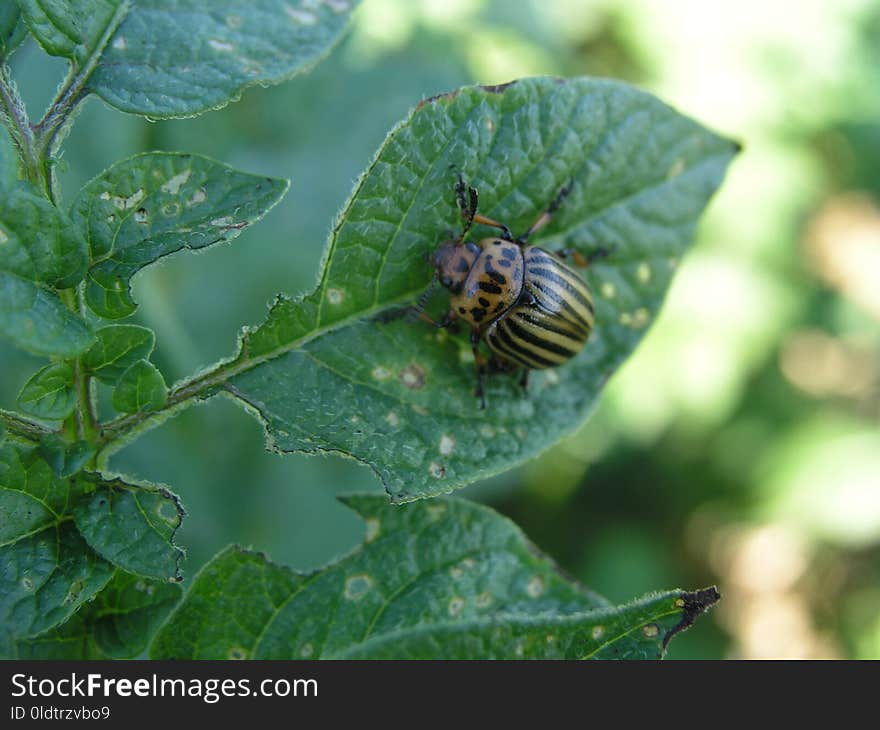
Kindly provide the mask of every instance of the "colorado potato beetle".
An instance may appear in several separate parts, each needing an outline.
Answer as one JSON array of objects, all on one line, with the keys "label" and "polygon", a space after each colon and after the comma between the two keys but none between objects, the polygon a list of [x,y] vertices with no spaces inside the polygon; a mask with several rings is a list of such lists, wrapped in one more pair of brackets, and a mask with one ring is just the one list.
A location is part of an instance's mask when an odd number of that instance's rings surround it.
[{"label": "colorado potato beetle", "polygon": [[[571,185],[565,185],[525,233],[516,237],[506,225],[478,214],[478,192],[459,177],[455,190],[457,203],[465,222],[458,238],[441,243],[432,257],[436,280],[450,292],[450,310],[437,322],[420,311],[418,316],[438,327],[449,327],[459,320],[469,326],[478,382],[476,394],[485,408],[485,377],[492,372],[511,372],[522,369],[521,385],[526,387],[529,370],[555,367],[571,359],[584,347],[594,326],[593,300],[589,286],[582,276],[561,259],[570,257],[576,266],[587,267],[593,259],[608,254],[603,248],[588,257],[569,249],[553,253],[528,243],[531,236],[549,223],[553,215],[570,191]],[[500,235],[481,239],[478,243],[465,240],[474,223],[500,229]],[[492,354],[488,359],[481,354],[478,346],[484,340]]]}]

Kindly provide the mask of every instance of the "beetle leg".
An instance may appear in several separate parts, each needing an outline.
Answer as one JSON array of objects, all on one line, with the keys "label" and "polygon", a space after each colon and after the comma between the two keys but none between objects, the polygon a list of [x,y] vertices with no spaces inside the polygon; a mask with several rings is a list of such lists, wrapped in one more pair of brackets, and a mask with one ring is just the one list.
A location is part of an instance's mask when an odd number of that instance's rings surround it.
[{"label": "beetle leg", "polygon": [[485,384],[488,362],[484,356],[479,351],[480,333],[478,329],[472,328],[470,338],[477,374],[477,386],[475,394],[480,400],[481,404],[480,406],[481,410],[486,408],[485,391]]},{"label": "beetle leg", "polygon": [[419,311],[417,318],[439,329],[451,327],[456,322],[457,314],[452,310],[448,310],[439,321],[435,320],[423,311]]},{"label": "beetle leg", "polygon": [[531,226],[518,240],[521,245],[527,243],[529,237],[548,224],[551,220],[553,215],[571,191],[573,184],[573,180],[569,180],[558,192],[545,211],[542,212]]},{"label": "beetle leg", "polygon": [[478,195],[477,191],[474,187],[466,185],[462,176],[459,172],[457,181],[455,188],[456,199],[461,215],[465,219],[465,223],[461,233],[456,240],[456,244],[461,244],[474,222],[478,206]]},{"label": "beetle leg", "polygon": [[499,222],[481,215],[474,215],[473,222],[492,227],[497,228],[501,230],[500,238],[506,241],[512,242],[516,241],[510,229],[505,225]]},{"label": "beetle leg", "polygon": [[530,371],[528,368],[524,368],[519,380],[519,385],[524,392],[526,392],[528,388],[528,383]]},{"label": "beetle leg", "polygon": [[474,187],[466,185],[460,172],[455,187],[458,206],[462,216],[465,220],[465,227],[456,242],[461,243],[474,223],[488,226],[500,229],[502,233],[500,237],[504,240],[513,242],[515,240],[513,234],[507,226],[495,220],[477,214],[478,204],[478,193]]}]

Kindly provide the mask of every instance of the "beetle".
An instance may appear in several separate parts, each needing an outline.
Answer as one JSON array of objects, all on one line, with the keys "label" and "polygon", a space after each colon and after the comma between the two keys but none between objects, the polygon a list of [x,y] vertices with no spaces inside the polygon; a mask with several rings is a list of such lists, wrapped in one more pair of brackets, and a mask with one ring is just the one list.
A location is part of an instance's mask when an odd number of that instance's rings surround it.
[{"label": "beetle", "polygon": [[[438,327],[450,327],[460,320],[470,327],[470,339],[477,371],[477,396],[485,409],[485,379],[490,372],[513,372],[522,369],[521,386],[526,388],[529,370],[555,367],[571,359],[584,347],[594,326],[593,298],[586,280],[562,259],[570,257],[575,265],[586,268],[594,259],[607,255],[606,249],[599,249],[588,257],[569,248],[555,253],[529,244],[530,237],[547,225],[571,189],[571,183],[562,187],[551,202],[524,234],[516,238],[505,224],[478,214],[478,192],[459,175],[455,188],[456,200],[465,223],[459,236],[440,245],[432,256],[435,278],[450,294],[450,308],[438,322],[421,311],[418,317]],[[474,223],[499,229],[500,234],[476,242],[465,240]],[[488,360],[478,347],[484,340],[492,354]]]}]

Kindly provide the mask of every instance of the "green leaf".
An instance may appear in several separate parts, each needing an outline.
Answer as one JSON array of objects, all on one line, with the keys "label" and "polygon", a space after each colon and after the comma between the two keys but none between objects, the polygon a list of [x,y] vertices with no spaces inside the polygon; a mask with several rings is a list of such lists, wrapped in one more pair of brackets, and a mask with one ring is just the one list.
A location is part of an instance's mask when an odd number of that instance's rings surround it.
[{"label": "green leaf", "polygon": [[[601,598],[564,578],[550,560],[538,553],[514,524],[485,507],[450,498],[393,508],[379,495],[360,495],[344,501],[366,520],[366,541],[356,552],[328,567],[305,576],[273,564],[261,555],[230,547],[218,555],[199,573],[179,607],[158,634],[151,649],[151,657],[183,659],[234,658],[276,659],[393,656],[397,645],[410,658],[446,658],[445,647],[419,641],[428,634],[456,630],[469,637],[465,650],[457,639],[450,644],[457,657],[482,658],[487,651],[501,657],[586,657],[599,652],[617,651],[623,656],[660,656],[665,638],[689,613],[683,592],[673,592],[615,609]],[[515,635],[496,644],[495,635],[506,626],[516,627]]]},{"label": "green leaf", "polygon": [[0,526],[0,625],[6,626],[16,638],[32,636],[66,620],[80,603],[90,599],[109,577],[112,564],[144,577],[179,581],[179,563],[184,553],[173,541],[184,512],[176,497],[168,490],[150,485],[138,485],[86,472],[71,478],[60,478],[45,460],[42,448],[0,442],[0,512],[5,516]]},{"label": "green leaf", "polygon": [[74,357],[89,347],[95,339],[89,325],[65,306],[55,293],[33,282],[0,270],[0,336],[5,336],[24,349],[38,355],[66,357]]},{"label": "green leaf", "polygon": [[123,0],[18,0],[26,24],[39,43],[48,54],[69,58],[80,67],[94,53],[100,51],[102,37],[118,13],[124,12],[127,2]]},{"label": "green leaf", "polygon": [[341,36],[356,0],[332,0],[298,3],[281,0],[227,0],[218,7],[216,0],[138,0],[106,49],[88,87],[111,105],[123,111],[159,118],[189,116],[223,106],[236,99],[248,86],[276,84],[308,69],[327,53]]},{"label": "green leaf", "polygon": [[38,447],[40,454],[56,475],[60,477],[68,477],[79,473],[96,452],[95,447],[83,440],[68,442],[53,432],[42,438]]},{"label": "green leaf", "polygon": [[17,48],[27,35],[27,28],[21,21],[19,8],[14,0],[8,0],[0,6],[0,62],[4,61]]},{"label": "green leaf", "polygon": [[4,626],[14,637],[24,638],[34,636],[65,621],[83,604],[92,598],[107,582],[112,574],[112,567],[93,552],[85,543],[71,522],[62,522],[0,549],[0,626]]},{"label": "green leaf", "polygon": [[7,130],[3,125],[0,125],[0,190],[5,196],[5,190],[11,187],[16,183],[18,176],[18,158]]},{"label": "green leaf", "polygon": [[73,287],[83,279],[87,262],[87,252],[85,242],[66,214],[58,209],[26,183],[21,182],[4,192],[0,200],[0,271],[6,271],[28,280],[61,289]]},{"label": "green leaf", "polygon": [[138,360],[123,372],[113,393],[112,404],[115,409],[122,413],[140,413],[159,409],[164,405],[167,399],[168,391],[165,381],[162,375],[154,365],[146,360]]},{"label": "green leaf", "polygon": [[16,659],[124,659],[137,657],[145,651],[155,631],[181,598],[182,590],[179,585],[145,580],[136,576],[117,570],[108,585],[86,606],[64,625],[34,638],[18,642],[14,650]]},{"label": "green leaf", "polygon": [[147,153],[117,163],[90,182],[81,190],[72,207],[73,219],[85,233],[92,259],[87,278],[86,300],[91,309],[103,317],[114,319],[130,315],[137,307],[130,294],[129,281],[137,271],[165,256],[184,249],[197,250],[234,239],[249,225],[261,219],[283,196],[289,186],[286,181],[246,174],[202,156],[174,153]]},{"label": "green leaf", "polygon": [[40,455],[37,449],[5,442],[0,444],[0,514],[4,515],[0,526],[0,546],[4,546],[35,533],[59,522],[70,510],[72,499],[70,485],[67,480],[60,480]]},{"label": "green leaf", "polygon": [[100,328],[95,332],[97,339],[95,345],[82,356],[81,362],[84,368],[105,384],[112,385],[116,384],[127,369],[140,359],[148,359],[155,346],[155,336],[152,330],[141,326],[127,325],[110,325]]},{"label": "green leaf", "polygon": [[[296,301],[279,297],[262,326],[244,331],[239,356],[222,367],[229,389],[265,423],[274,450],[343,452],[373,467],[397,503],[445,493],[529,459],[581,425],[589,413],[606,381],[635,348],[658,312],[675,269],[691,240],[698,218],[719,184],[738,145],[710,132],[648,94],[621,83],[605,80],[534,78],[499,87],[469,87],[422,102],[390,135],[357,186],[332,232],[318,290]],[[580,355],[559,368],[534,373],[525,394],[512,377],[494,376],[488,383],[488,408],[481,411],[474,395],[475,374],[466,333],[451,336],[418,322],[377,323],[374,316],[386,308],[414,302],[425,290],[433,273],[426,259],[461,222],[453,190],[458,170],[479,190],[480,213],[507,223],[516,234],[525,231],[566,183],[572,190],[547,227],[530,242],[553,251],[571,247],[586,255],[605,249],[609,255],[593,264],[585,275],[595,294],[596,329]],[[448,306],[444,297],[435,297],[428,309],[437,316]],[[474,239],[494,234],[493,229],[476,228]]]},{"label": "green leaf", "polygon": [[442,658],[447,660],[538,659],[624,659],[645,660],[662,658],[669,640],[720,598],[717,590],[712,588],[692,593],[675,591],[653,594],[616,608],[600,609],[567,616],[506,616],[502,618],[481,618],[466,622],[448,622],[373,638],[338,656],[343,659],[396,660]]},{"label": "green leaf", "polygon": [[73,510],[75,524],[90,547],[105,559],[129,572],[145,577],[176,581],[180,580],[179,564],[184,555],[183,550],[174,543],[174,537],[185,513],[176,496],[167,489],[143,485],[132,485],[117,479],[112,480],[100,479],[95,482],[98,488],[93,495],[80,501]]},{"label": "green leaf", "polygon": [[37,418],[56,420],[62,420],[73,411],[76,401],[73,369],[67,362],[47,364],[27,381],[19,394],[17,402],[22,411]]}]

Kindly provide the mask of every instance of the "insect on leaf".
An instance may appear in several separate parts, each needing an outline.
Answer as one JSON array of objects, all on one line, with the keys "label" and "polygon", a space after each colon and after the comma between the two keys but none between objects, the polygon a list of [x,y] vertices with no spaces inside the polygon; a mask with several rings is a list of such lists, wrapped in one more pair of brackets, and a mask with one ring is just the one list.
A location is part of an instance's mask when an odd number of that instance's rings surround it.
[{"label": "insect on leaf", "polygon": [[[392,131],[357,185],[332,231],[318,289],[297,301],[279,297],[262,326],[244,331],[240,356],[228,364],[229,390],[265,423],[272,449],[288,452],[341,452],[373,467],[396,502],[443,494],[527,460],[582,425],[607,380],[632,352],[656,316],[673,275],[692,238],[698,220],[738,147],[644,92],[622,83],[606,80],[533,78],[498,87],[469,87],[424,101]],[[415,302],[425,290],[433,273],[427,259],[440,243],[463,225],[453,192],[458,173],[479,190],[480,213],[505,223],[518,235],[527,230],[564,185],[571,191],[546,227],[530,243],[554,251],[571,247],[585,256],[608,251],[584,273],[594,293],[596,328],[578,357],[557,368],[533,372],[527,393],[510,376],[490,378],[485,411],[474,396],[475,374],[466,331],[453,334],[405,319],[382,324],[377,313]],[[444,297],[434,297],[427,310],[438,319],[447,306]],[[476,226],[473,239],[494,235],[497,230]]]}]

